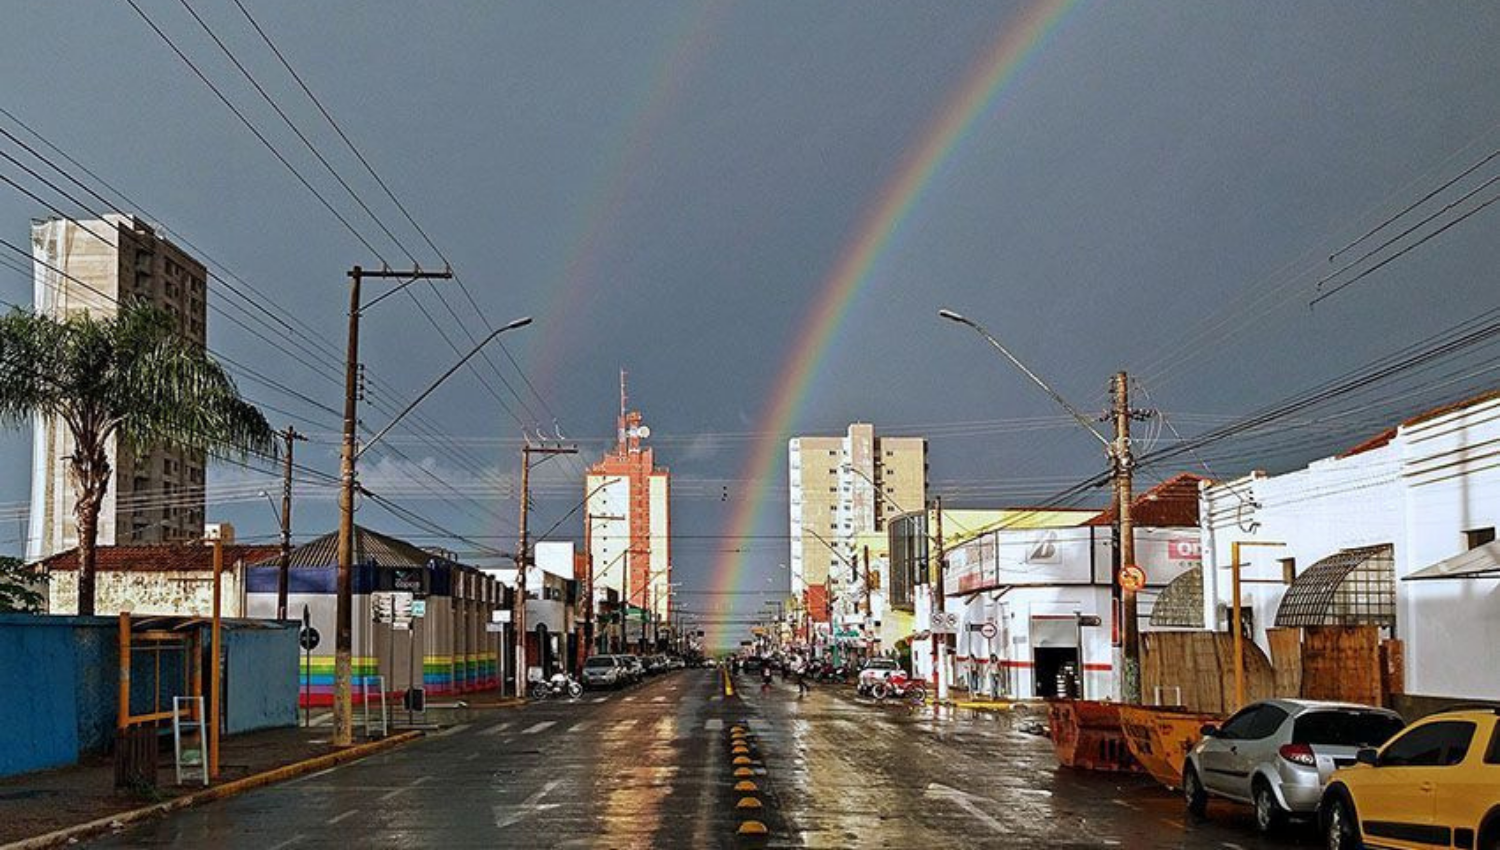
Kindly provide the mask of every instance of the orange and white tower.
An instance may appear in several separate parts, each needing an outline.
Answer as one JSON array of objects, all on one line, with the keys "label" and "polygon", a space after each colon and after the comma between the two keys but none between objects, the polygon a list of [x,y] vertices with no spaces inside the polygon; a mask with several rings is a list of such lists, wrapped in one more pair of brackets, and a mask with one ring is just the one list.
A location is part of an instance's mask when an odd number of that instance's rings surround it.
[{"label": "orange and white tower", "polygon": [[[587,518],[585,544],[594,575],[594,600],[602,599],[607,588],[618,592],[622,610],[641,609],[657,624],[671,621],[670,471],[655,464],[654,450],[643,443],[651,436],[640,412],[627,409],[626,372],[620,371],[620,399],[616,446],[590,467],[585,482]],[[634,644],[641,639],[641,625],[637,622],[626,628],[626,640]],[[654,640],[654,625],[647,624],[647,637]]]}]

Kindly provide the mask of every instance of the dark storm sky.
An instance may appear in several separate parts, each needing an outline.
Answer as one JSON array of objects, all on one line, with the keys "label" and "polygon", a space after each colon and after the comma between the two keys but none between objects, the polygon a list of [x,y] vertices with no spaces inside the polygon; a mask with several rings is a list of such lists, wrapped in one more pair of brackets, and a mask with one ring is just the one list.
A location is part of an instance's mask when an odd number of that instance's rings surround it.
[{"label": "dark storm sky", "polygon": [[[471,374],[460,374],[422,407],[428,424],[463,441],[461,451],[438,451],[403,430],[366,482],[444,527],[510,549],[517,501],[492,485],[515,475],[521,422],[559,426],[595,455],[612,432],[620,367],[678,481],[675,564],[686,591],[702,590],[721,548],[750,546],[753,586],[773,588],[785,557],[785,479],[737,481],[775,377],[820,286],[908,151],[1025,4],[745,2],[554,3],[260,2],[246,4],[455,266],[492,324],[531,313],[537,324],[506,339],[542,402],[497,350],[493,358],[527,402],[522,406],[484,369],[514,416]],[[1039,499],[1100,467],[1094,444],[974,338],[934,317],[940,305],[978,317],[1079,405],[1098,410],[1109,372],[1127,367],[1187,432],[1281,398],[1497,305],[1495,214],[1484,212],[1313,310],[1307,305],[1331,251],[1497,146],[1499,8],[1489,4],[1299,2],[1156,4],[1081,1],[939,167],[854,301],[817,373],[797,430],[836,431],[856,417],[901,434],[931,432],[933,488],[978,505]],[[0,33],[4,105],[341,348],[346,268],[377,262],[218,102],[126,4],[69,1],[11,5]],[[229,0],[203,0],[193,5],[426,266],[439,262],[319,118]],[[176,2],[140,0],[142,6],[392,263],[405,259],[283,128]],[[410,301],[396,298],[369,315],[363,358],[398,407],[456,358]],[[336,366],[276,346],[213,316],[211,346],[337,407]],[[269,508],[251,492],[261,477],[220,465],[210,477],[232,501],[209,508],[252,538],[273,531]],[[6,548],[20,550],[20,505],[28,496],[29,434],[13,430],[0,437]],[[250,396],[312,420],[306,463],[332,472],[336,418],[280,390],[241,379]],[[1309,451],[1342,445],[1430,398],[1415,394],[1350,412]],[[545,467],[536,525],[548,527],[581,496],[576,464]],[[0,235],[19,244],[43,206],[0,185]],[[739,499],[772,498],[755,541],[718,539]],[[299,537],[332,528],[332,501],[308,487],[298,515]],[[1209,458],[1225,474],[1306,458],[1245,451]],[[0,267],[0,298],[29,302],[29,279]],[[437,544],[397,518],[368,509],[360,521]],[[467,342],[430,289],[418,297],[463,348]],[[477,334],[481,323],[455,288],[450,301]],[[439,501],[434,476],[476,501]],[[0,172],[54,198],[7,161]],[[1040,431],[1008,427],[1024,417],[1049,417]]]}]

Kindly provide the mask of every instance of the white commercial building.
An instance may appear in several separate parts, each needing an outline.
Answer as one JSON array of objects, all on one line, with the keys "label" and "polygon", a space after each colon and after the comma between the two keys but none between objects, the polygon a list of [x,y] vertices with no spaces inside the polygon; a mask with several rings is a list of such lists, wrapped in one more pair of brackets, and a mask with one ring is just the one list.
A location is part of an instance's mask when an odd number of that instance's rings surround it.
[{"label": "white commercial building", "polygon": [[1203,489],[1201,511],[1205,560],[1203,575],[1204,622],[1221,631],[1228,628],[1233,543],[1241,543],[1241,606],[1256,642],[1269,650],[1265,629],[1278,626],[1374,624],[1403,643],[1406,694],[1443,698],[1500,699],[1500,546],[1494,539],[1500,520],[1500,393],[1493,393],[1417,416],[1346,453],[1282,475],[1255,474]]}]

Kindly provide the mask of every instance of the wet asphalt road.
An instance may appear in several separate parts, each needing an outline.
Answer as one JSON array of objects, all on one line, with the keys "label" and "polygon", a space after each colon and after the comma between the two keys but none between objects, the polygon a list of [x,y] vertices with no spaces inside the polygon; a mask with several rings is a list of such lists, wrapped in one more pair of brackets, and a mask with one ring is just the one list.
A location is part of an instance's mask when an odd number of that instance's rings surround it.
[{"label": "wet asphalt road", "polygon": [[[879,705],[855,698],[850,687],[816,687],[805,699],[779,681],[769,692],[744,677],[736,696],[725,698],[718,672],[691,670],[672,673],[623,691],[585,695],[584,699],[474,712],[443,733],[359,762],[179,813],[95,842],[95,846],[284,850],[321,847],[442,848],[497,847],[1030,847],[1257,848],[1317,846],[1310,829],[1265,842],[1255,835],[1247,810],[1214,804],[1208,822],[1191,823],[1177,797],[1143,779],[1057,770],[1048,740],[1021,731],[1025,715]],[[754,795],[735,793],[729,728],[747,725]],[[751,816],[767,824],[765,838],[740,838],[736,828]],[[735,808],[741,796],[757,796],[764,807],[746,811]]]}]

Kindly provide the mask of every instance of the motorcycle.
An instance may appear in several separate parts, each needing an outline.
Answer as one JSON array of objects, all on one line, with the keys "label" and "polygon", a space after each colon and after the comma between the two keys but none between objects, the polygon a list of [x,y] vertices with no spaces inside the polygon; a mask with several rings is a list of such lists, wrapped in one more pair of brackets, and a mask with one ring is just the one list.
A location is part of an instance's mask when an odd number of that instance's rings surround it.
[{"label": "motorcycle", "polygon": [[529,692],[530,698],[534,700],[544,700],[550,697],[560,697],[566,694],[569,698],[578,699],[583,695],[583,685],[566,673],[560,672],[555,674],[548,680],[535,680],[530,683]]},{"label": "motorcycle", "polygon": [[925,702],[926,696],[925,684],[921,680],[912,679],[902,672],[897,672],[884,679],[876,682],[871,689],[871,695],[877,700],[882,702],[888,698],[905,700],[915,705],[919,705]]}]

